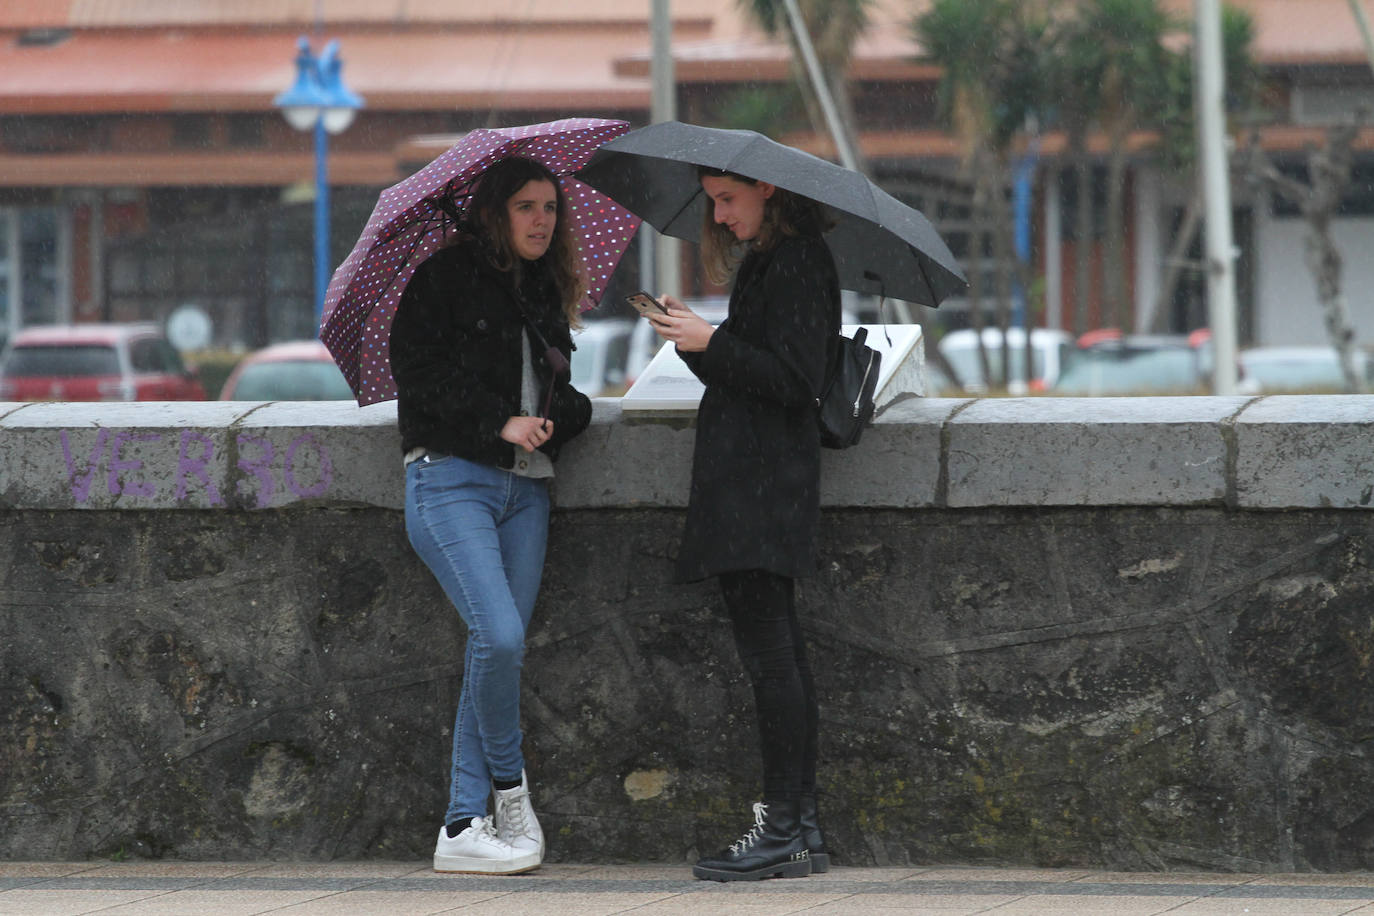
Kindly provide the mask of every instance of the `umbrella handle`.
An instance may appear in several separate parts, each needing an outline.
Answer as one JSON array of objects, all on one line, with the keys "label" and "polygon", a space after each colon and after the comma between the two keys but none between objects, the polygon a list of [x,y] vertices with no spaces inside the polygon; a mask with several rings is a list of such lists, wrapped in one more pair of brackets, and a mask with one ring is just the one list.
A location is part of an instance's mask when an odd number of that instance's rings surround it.
[{"label": "umbrella handle", "polygon": [[883,314],[886,302],[885,284],[881,276],[879,276],[871,271],[865,270],[864,275],[865,279],[874,280],[879,284],[880,296],[878,311],[879,324],[883,327],[889,348],[893,346],[892,340],[887,329],[887,324],[884,320]]}]

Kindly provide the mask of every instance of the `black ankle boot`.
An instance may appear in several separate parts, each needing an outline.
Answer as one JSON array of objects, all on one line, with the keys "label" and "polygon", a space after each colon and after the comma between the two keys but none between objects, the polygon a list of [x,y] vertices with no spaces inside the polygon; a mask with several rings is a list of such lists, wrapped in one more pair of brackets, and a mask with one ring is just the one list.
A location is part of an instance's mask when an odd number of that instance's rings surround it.
[{"label": "black ankle boot", "polygon": [[802,794],[800,801],[800,820],[801,834],[812,864],[812,873],[824,873],[828,871],[830,861],[818,820],[817,800],[815,795]]},{"label": "black ankle boot", "polygon": [[755,825],[737,841],[715,855],[700,859],[692,870],[697,878],[721,881],[756,880],[771,877],[805,877],[811,873],[811,865],[807,849],[800,832],[799,806],[797,802],[771,801],[754,804]]}]

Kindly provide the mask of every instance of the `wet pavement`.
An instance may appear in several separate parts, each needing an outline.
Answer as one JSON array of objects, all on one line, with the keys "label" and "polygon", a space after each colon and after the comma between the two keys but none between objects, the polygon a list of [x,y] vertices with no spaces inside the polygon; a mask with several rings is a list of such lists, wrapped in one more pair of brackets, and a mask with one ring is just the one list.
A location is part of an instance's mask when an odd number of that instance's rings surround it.
[{"label": "wet pavement", "polygon": [[692,879],[689,866],[549,864],[527,875],[503,877],[437,875],[421,862],[283,863],[176,862],[0,863],[0,912],[3,916],[77,914],[195,916],[397,914],[481,913],[486,914],[718,914],[838,916],[842,914],[910,914],[1026,916],[1101,914],[1108,916],[1254,914],[1374,916],[1374,873],[1310,874],[1115,873],[1092,870],[941,867],[833,867],[829,873],[808,878],[722,884]]}]

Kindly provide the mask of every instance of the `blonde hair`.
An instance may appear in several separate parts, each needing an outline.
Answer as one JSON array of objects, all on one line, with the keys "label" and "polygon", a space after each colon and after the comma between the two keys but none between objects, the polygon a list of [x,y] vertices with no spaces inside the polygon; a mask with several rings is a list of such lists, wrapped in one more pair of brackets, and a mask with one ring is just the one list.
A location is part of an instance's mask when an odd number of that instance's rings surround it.
[{"label": "blonde hair", "polygon": [[[700,244],[701,259],[708,278],[717,285],[727,285],[748,251],[768,251],[784,238],[813,233],[820,234],[832,226],[833,222],[823,205],[811,199],[775,186],[774,194],[765,199],[763,217],[758,234],[746,242],[738,240],[730,229],[716,222],[709,198],[704,213]],[[759,180],[732,172],[705,167],[697,167],[698,178],[705,177],[729,178],[745,184],[756,185]]]},{"label": "blonde hair", "polygon": [[557,216],[550,246],[543,259],[547,259],[558,290],[564,315],[572,328],[581,327],[580,304],[587,287],[571,230],[569,217],[561,186],[555,174],[541,163],[522,157],[508,157],[497,162],[484,173],[469,203],[468,211],[473,222],[483,231],[493,265],[501,270],[519,272],[522,260],[512,247],[507,201],[530,181],[549,181],[554,188],[557,204]]}]

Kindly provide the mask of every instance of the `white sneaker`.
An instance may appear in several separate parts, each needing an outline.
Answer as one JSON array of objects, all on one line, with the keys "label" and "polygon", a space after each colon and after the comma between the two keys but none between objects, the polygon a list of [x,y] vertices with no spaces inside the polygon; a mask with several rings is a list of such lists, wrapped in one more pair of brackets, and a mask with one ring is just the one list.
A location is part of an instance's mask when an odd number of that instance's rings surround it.
[{"label": "white sneaker", "polygon": [[536,854],[541,862],[545,849],[544,836],[532,806],[526,774],[522,769],[520,786],[505,790],[494,790],[495,800],[495,827],[498,837],[518,851]]},{"label": "white sneaker", "polygon": [[470,826],[451,839],[448,835],[446,827],[441,827],[434,854],[433,867],[436,872],[478,874],[512,874],[533,870],[541,864],[540,855],[526,850],[517,850],[497,836],[489,819],[476,816]]}]

